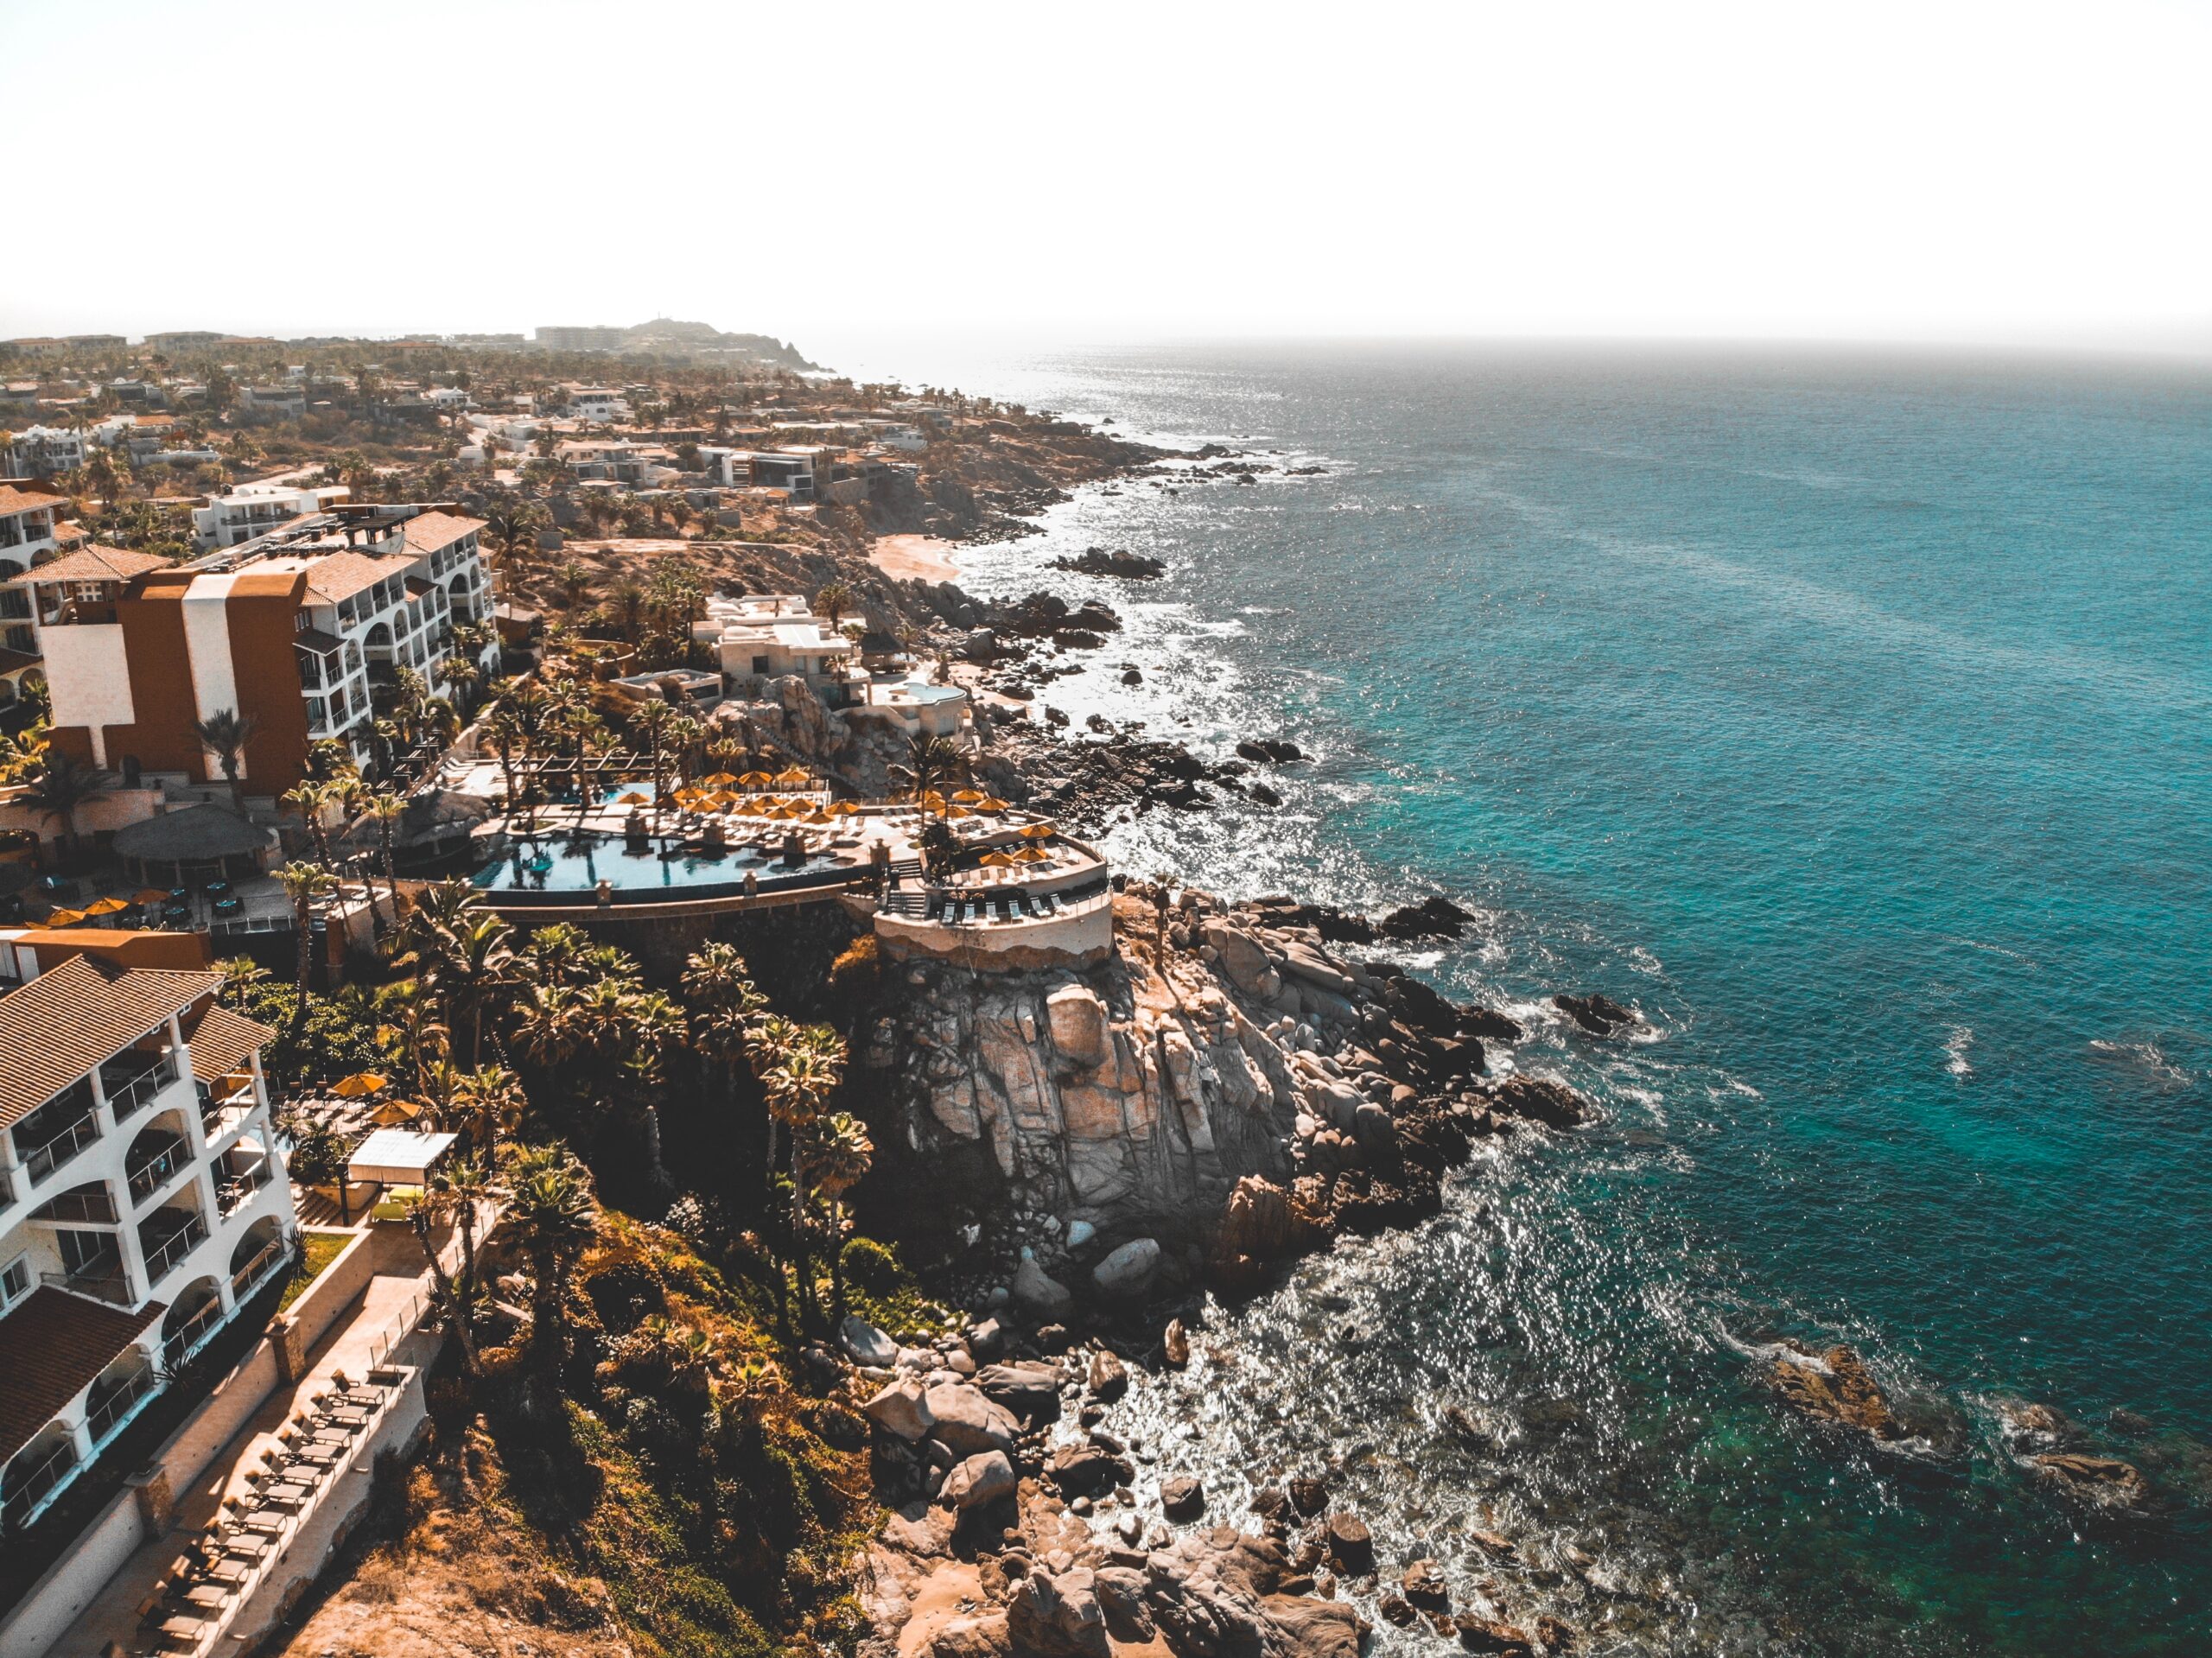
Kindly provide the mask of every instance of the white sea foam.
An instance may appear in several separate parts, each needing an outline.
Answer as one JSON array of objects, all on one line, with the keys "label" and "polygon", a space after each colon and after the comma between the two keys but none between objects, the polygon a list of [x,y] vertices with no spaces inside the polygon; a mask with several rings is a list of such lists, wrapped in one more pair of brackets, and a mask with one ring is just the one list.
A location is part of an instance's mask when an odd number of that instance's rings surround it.
[{"label": "white sea foam", "polygon": [[1973,1075],[1974,1071],[1967,1056],[1975,1035],[1970,1026],[1957,1025],[1950,1027],[1943,1046],[1947,1057],[1946,1070],[1953,1077],[1962,1080]]}]

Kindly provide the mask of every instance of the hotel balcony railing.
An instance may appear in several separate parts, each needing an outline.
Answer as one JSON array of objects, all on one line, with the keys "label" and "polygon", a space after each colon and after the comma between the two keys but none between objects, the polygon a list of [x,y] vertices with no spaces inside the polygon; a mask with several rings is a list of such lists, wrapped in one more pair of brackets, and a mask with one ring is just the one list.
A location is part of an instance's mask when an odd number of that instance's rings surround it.
[{"label": "hotel balcony railing", "polygon": [[203,1133],[211,1144],[229,1134],[246,1119],[257,1107],[258,1102],[251,1083],[246,1082],[219,1096],[211,1092],[204,1097],[200,1111]]},{"label": "hotel balcony railing", "polygon": [[156,1064],[133,1074],[119,1071],[111,1076],[108,1066],[102,1066],[101,1079],[113,1117],[119,1123],[146,1105],[164,1088],[175,1082],[179,1074],[173,1052],[165,1052]]},{"label": "hotel balcony railing", "polygon": [[16,1194],[13,1175],[8,1169],[0,1168],[0,1211],[4,1211],[14,1201]]},{"label": "hotel balcony railing", "polygon": [[195,1213],[192,1217],[168,1235],[159,1245],[149,1248],[146,1252],[146,1269],[149,1286],[156,1286],[208,1236],[207,1223]]},{"label": "hotel balcony railing", "polygon": [[205,1305],[176,1331],[165,1338],[163,1345],[163,1363],[174,1372],[194,1355],[225,1319],[225,1312],[219,1298],[211,1298]]},{"label": "hotel balcony railing", "polygon": [[80,1273],[41,1273],[41,1284],[126,1307],[131,1306],[137,1299],[127,1279],[120,1273],[119,1265],[111,1262],[111,1270],[98,1274]]},{"label": "hotel balcony railing", "polygon": [[233,1213],[249,1199],[252,1193],[270,1182],[272,1172],[270,1159],[265,1155],[243,1172],[219,1176],[217,1190],[218,1208],[224,1217]]},{"label": "hotel balcony railing", "polygon": [[189,1146],[181,1137],[172,1136],[168,1142],[127,1172],[127,1185],[133,1204],[142,1202],[166,1185],[189,1160]]},{"label": "hotel balcony railing", "polygon": [[273,1238],[245,1264],[233,1272],[232,1277],[234,1301],[242,1303],[264,1285],[279,1267],[289,1260],[290,1251],[283,1237]]},{"label": "hotel balcony railing", "polygon": [[132,1377],[87,1414],[87,1432],[96,1451],[122,1424],[139,1403],[153,1392],[156,1378],[151,1367],[140,1369]]},{"label": "hotel balcony railing", "polygon": [[18,1526],[26,1522],[50,1495],[72,1476],[79,1466],[73,1442],[64,1440],[39,1461],[20,1472],[10,1464],[3,1492],[0,1492],[0,1504],[10,1521]]},{"label": "hotel balcony railing", "polygon": [[22,1159],[32,1184],[37,1184],[79,1154],[82,1151],[99,1139],[101,1131],[96,1119],[89,1113],[67,1128],[27,1153]]}]

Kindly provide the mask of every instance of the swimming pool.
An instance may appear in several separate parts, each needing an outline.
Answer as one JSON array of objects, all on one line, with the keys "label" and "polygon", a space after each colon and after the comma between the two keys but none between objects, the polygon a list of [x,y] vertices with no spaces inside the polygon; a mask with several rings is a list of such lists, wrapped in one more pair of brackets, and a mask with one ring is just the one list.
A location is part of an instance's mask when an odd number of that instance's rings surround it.
[{"label": "swimming pool", "polygon": [[741,893],[748,873],[761,893],[836,883],[858,872],[850,861],[833,854],[812,854],[795,864],[752,848],[738,848],[716,855],[683,848],[667,856],[658,844],[634,847],[619,837],[588,835],[518,840],[499,858],[474,873],[472,883],[485,891],[540,893],[556,902],[565,894],[590,902],[600,880],[606,880],[619,900],[636,901],[640,895],[663,893],[690,899]]}]

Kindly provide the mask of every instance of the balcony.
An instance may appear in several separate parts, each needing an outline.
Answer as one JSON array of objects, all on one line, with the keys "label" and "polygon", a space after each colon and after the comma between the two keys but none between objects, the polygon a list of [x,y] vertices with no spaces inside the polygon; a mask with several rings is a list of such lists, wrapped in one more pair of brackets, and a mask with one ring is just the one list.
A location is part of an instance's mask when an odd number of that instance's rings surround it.
[{"label": "balcony", "polygon": [[100,1138],[101,1131],[96,1119],[88,1112],[60,1132],[28,1150],[21,1159],[34,1186],[63,1166]]},{"label": "balcony", "polygon": [[149,1286],[158,1286],[190,1253],[208,1237],[206,1221],[196,1211],[172,1229],[159,1232],[156,1228],[170,1224],[162,1218],[174,1211],[161,1210],[141,1228],[140,1237],[144,1248]]},{"label": "balcony", "polygon": [[142,1366],[120,1385],[106,1394],[88,1413],[86,1426],[96,1452],[115,1433],[135,1412],[137,1406],[154,1393],[157,1378],[150,1366]]},{"label": "balcony", "polygon": [[25,1466],[20,1460],[7,1468],[4,1490],[0,1490],[0,1508],[16,1527],[26,1523],[50,1496],[72,1477],[79,1465],[73,1441],[63,1439],[42,1457]]},{"label": "balcony", "polygon": [[271,1178],[273,1171],[270,1158],[264,1153],[241,1171],[234,1172],[218,1167],[217,1203],[222,1217],[228,1217],[250,1199],[253,1193],[267,1185]]},{"label": "balcony", "polygon": [[130,1053],[109,1061],[100,1068],[101,1082],[114,1118],[119,1124],[150,1102],[160,1091],[175,1082],[179,1077],[174,1050],[165,1050],[149,1064],[130,1063]]},{"label": "balcony", "polygon": [[211,1091],[202,1100],[200,1115],[204,1135],[211,1146],[239,1128],[257,1107],[259,1101],[251,1081],[241,1083],[219,1096]]},{"label": "balcony", "polygon": [[104,1263],[96,1270],[88,1268],[67,1273],[46,1272],[41,1274],[41,1284],[128,1308],[133,1306],[137,1299],[127,1279],[123,1275],[119,1261]]},{"label": "balcony", "polygon": [[163,1342],[163,1363],[174,1372],[196,1353],[226,1318],[220,1299],[213,1296]]},{"label": "balcony", "polygon": [[168,1184],[172,1178],[189,1163],[190,1147],[181,1136],[171,1135],[128,1171],[126,1182],[133,1204],[142,1203]]},{"label": "balcony", "polygon": [[232,1274],[232,1282],[234,1301],[242,1304],[290,1259],[290,1251],[283,1236],[272,1238],[246,1262]]}]

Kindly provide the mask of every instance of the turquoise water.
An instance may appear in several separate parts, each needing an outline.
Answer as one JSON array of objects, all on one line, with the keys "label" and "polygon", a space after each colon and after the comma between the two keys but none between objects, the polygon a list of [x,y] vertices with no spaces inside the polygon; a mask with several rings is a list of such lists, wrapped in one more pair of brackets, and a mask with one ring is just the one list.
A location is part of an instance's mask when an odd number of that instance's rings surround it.
[{"label": "turquoise water", "polygon": [[[1439,1548],[1457,1580],[1485,1575],[1445,1547],[1475,1512],[1601,1557],[1627,1590],[1509,1585],[1599,1632],[1600,1651],[2176,1655],[2212,1652],[2212,1375],[2201,1354],[2212,1322],[2212,382],[2158,367],[1682,353],[1350,348],[1169,352],[898,369],[1183,441],[1229,441],[1323,475],[1093,492],[1051,513],[1039,537],[975,554],[969,588],[1106,595],[1131,622],[1107,657],[1146,669],[1134,692],[1103,663],[1043,696],[1217,749],[1242,734],[1287,734],[1317,757],[1287,772],[1285,808],[1129,822],[1109,839],[1122,858],[1227,891],[1293,890],[1368,905],[1440,889],[1482,912],[1463,945],[1410,958],[1437,980],[1538,1022],[1518,1064],[1569,1075],[1606,1103],[1610,1123],[1570,1144],[1478,1166],[1420,1238],[1325,1263],[1226,1324],[1254,1363],[1207,1382],[1204,1434],[1183,1452],[1229,1477],[1341,1452],[1387,1549]],[[1924,1457],[1878,1457],[1782,1418],[1752,1382],[1759,1348],[1779,1334],[1856,1343],[1936,1442]],[[1999,1439],[1993,1407],[2007,1398],[2048,1402],[2078,1423],[2082,1448],[2126,1457],[2150,1472],[2170,1517],[2135,1531],[2083,1526],[2033,1488]],[[1649,1040],[1599,1044],[1564,1031],[1541,1004],[1554,989],[1601,990],[1646,1013]],[[1046,571],[1045,558],[1095,543],[1166,556],[1168,579],[1135,587]],[[1493,1414],[1501,1444],[1472,1451],[1441,1424],[1446,1403]],[[1347,1315],[1383,1338],[1339,1351],[1327,1332]]]},{"label": "turquoise water", "polygon": [[590,894],[601,879],[607,880],[618,897],[632,901],[658,894],[693,898],[739,891],[749,872],[763,890],[813,883],[837,870],[840,861],[834,854],[814,854],[796,864],[785,863],[779,854],[747,848],[734,848],[719,855],[684,850],[667,856],[658,843],[632,847],[619,836],[556,836],[514,843],[503,856],[476,871],[471,879],[478,887],[505,891]]}]

